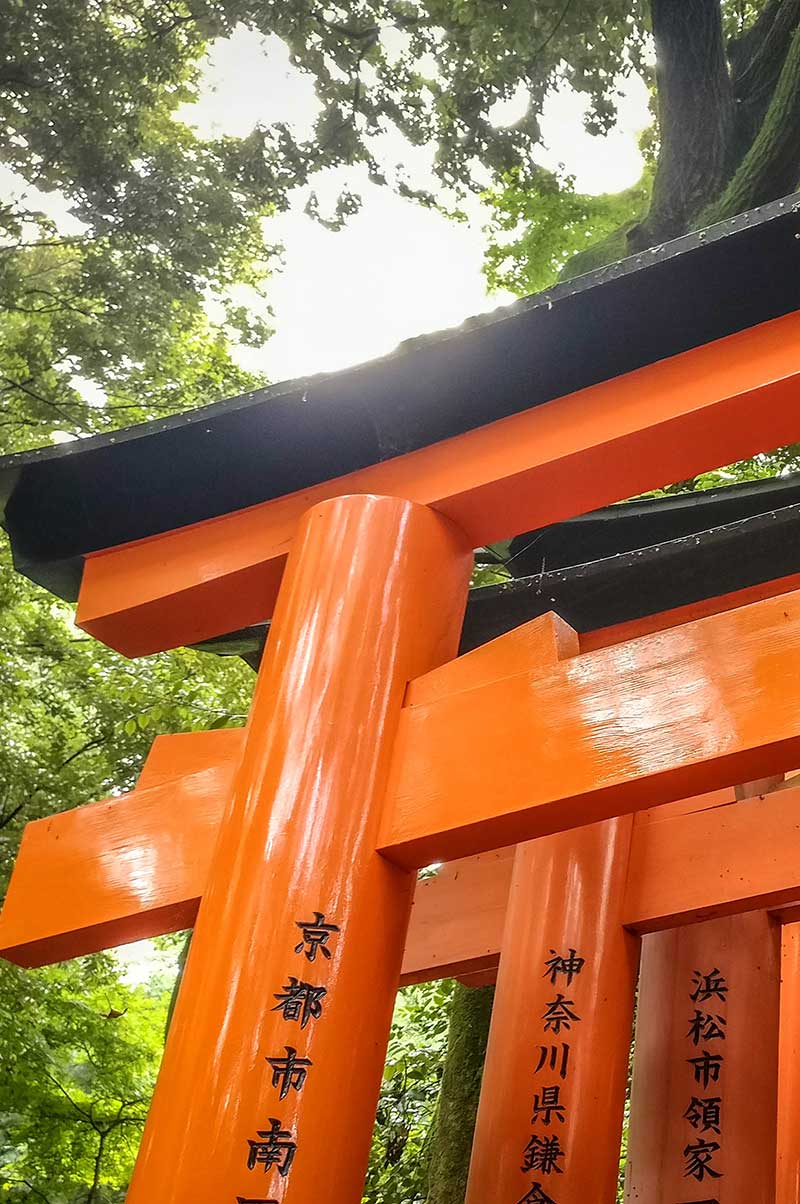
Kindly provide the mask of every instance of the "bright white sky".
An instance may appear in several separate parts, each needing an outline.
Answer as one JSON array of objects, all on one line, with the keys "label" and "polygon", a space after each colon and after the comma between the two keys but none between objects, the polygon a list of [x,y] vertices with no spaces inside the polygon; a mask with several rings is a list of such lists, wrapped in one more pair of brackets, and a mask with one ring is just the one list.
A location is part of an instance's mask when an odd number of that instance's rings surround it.
[{"label": "bright white sky", "polygon": [[[506,295],[488,297],[481,269],[485,212],[473,202],[469,225],[453,222],[345,171],[335,171],[313,183],[323,207],[332,206],[343,183],[364,195],[364,207],[342,232],[330,232],[303,214],[308,189],[297,195],[290,212],[269,222],[268,236],[285,246],[285,268],[269,287],[276,334],[262,349],[242,349],[243,364],[276,380],[345,366],[385,353],[405,338],[460,323],[466,317],[510,300]],[[275,37],[266,42],[242,28],[230,39],[216,45],[205,71],[206,87],[202,100],[182,115],[202,132],[246,135],[257,121],[287,121],[300,131],[309,133],[318,108],[311,81],[291,66],[285,46]],[[542,164],[553,167],[562,162],[582,192],[596,193],[621,190],[635,183],[643,170],[635,135],[649,123],[647,91],[638,76],[624,83],[618,128],[606,138],[592,138],[583,128],[584,100],[571,89],[550,100],[544,115]],[[389,154],[403,161],[415,186],[431,186],[428,155],[397,138],[385,146]],[[508,124],[522,115],[521,107],[510,102],[494,116]]]},{"label": "bright white sky", "polygon": [[[504,294],[487,295],[481,268],[484,241],[482,228],[489,216],[475,197],[468,203],[469,223],[457,223],[371,183],[358,171],[343,169],[322,173],[312,182],[324,212],[331,211],[344,185],[363,195],[364,207],[341,232],[330,232],[303,213],[310,189],[297,190],[290,211],[267,222],[268,240],[285,246],[284,267],[268,284],[275,334],[262,348],[239,348],[241,364],[273,381],[338,368],[386,353],[407,337],[459,324],[466,317],[512,300]],[[319,108],[311,81],[291,66],[286,46],[275,37],[265,40],[241,27],[231,39],[217,41],[206,64],[201,99],[180,112],[183,119],[205,134],[246,135],[257,122],[287,121],[301,135],[309,135]],[[540,162],[547,167],[564,166],[575,178],[577,190],[589,193],[615,192],[634,184],[643,170],[636,135],[649,124],[647,91],[640,77],[620,82],[619,122],[607,138],[592,137],[583,129],[584,97],[567,87],[548,101],[543,116]],[[385,137],[380,148],[384,161],[402,163],[411,184],[434,189],[430,148],[413,148],[400,137]],[[18,178],[0,164],[0,199],[25,195],[53,217],[65,233],[81,230],[60,196],[24,188]],[[498,105],[493,115],[499,124],[509,124],[523,116],[525,100],[524,96]],[[96,388],[82,381],[86,395],[95,400]]]}]

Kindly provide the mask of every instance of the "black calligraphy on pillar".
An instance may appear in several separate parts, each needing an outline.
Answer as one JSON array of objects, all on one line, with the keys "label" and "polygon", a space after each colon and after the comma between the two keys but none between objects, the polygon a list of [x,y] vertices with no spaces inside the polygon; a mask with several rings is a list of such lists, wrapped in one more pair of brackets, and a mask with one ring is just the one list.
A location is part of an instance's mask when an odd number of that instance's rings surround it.
[{"label": "black calligraphy on pillar", "polygon": [[556,999],[547,1004],[542,1018],[545,1022],[544,1027],[545,1032],[551,1031],[557,1037],[563,1029],[569,1031],[574,1023],[579,1022],[580,1018],[573,1010],[574,1001],[558,993]]},{"label": "black calligraphy on pillar", "polygon": [[539,1121],[546,1126],[551,1126],[553,1116],[563,1124],[565,1120],[565,1107],[560,1098],[561,1087],[558,1085],[544,1087],[534,1095],[533,1114],[531,1120],[532,1125]]},{"label": "black calligraphy on pillar", "polygon": [[691,1176],[701,1181],[707,1176],[716,1179],[721,1178],[721,1172],[714,1170],[711,1164],[714,1155],[720,1148],[719,1142],[700,1139],[698,1141],[685,1147],[684,1154],[687,1160],[687,1165],[685,1171],[685,1177]]},{"label": "black calligraphy on pillar", "polygon": [[297,1056],[297,1051],[294,1047],[285,1046],[286,1057],[267,1057],[266,1060],[272,1068],[272,1087],[279,1087],[279,1097],[282,1101],[288,1094],[291,1089],[300,1093],[305,1083],[308,1071],[312,1064],[310,1059]]},{"label": "black calligraphy on pillar", "polygon": [[707,1041],[719,1039],[724,1040],[726,1036],[725,1030],[728,1022],[725,1017],[719,1014],[713,1015],[699,1010],[695,1010],[694,1016],[691,1020],[688,1035],[696,1046],[702,1041]]},{"label": "black calligraphy on pillar", "polygon": [[712,1083],[719,1083],[720,1074],[724,1059],[722,1055],[714,1054],[705,1051],[700,1055],[686,1060],[694,1069],[694,1081],[705,1089]]},{"label": "black calligraphy on pillar", "polygon": [[539,1182],[534,1182],[529,1190],[518,1202],[518,1204],[557,1204],[544,1190]]},{"label": "black calligraphy on pillar", "polygon": [[693,1097],[684,1115],[694,1129],[704,1133],[709,1131],[719,1135],[720,1131],[721,1097],[711,1097],[703,1098]]},{"label": "black calligraphy on pillar", "polygon": [[571,986],[574,977],[580,974],[585,964],[585,959],[577,956],[575,948],[570,948],[566,957],[561,955],[554,949],[550,949],[551,957],[545,961],[545,972],[543,976],[550,979],[551,984],[555,987],[559,974],[566,979],[566,986]]},{"label": "black calligraphy on pillar", "polygon": [[538,1074],[546,1067],[553,1071],[557,1069],[560,1079],[566,1079],[568,1070],[570,1049],[569,1045],[562,1042],[561,1045],[540,1046],[538,1060],[534,1073]]},{"label": "black calligraphy on pillar", "polygon": [[[262,1169],[265,1174],[274,1169],[283,1180],[288,1178],[298,1147],[296,1137],[276,1118],[270,1117],[269,1128],[257,1130],[256,1137],[248,1140],[247,1168],[251,1171]],[[276,1005],[270,1010],[280,1013],[284,1021],[299,1025],[301,1033],[305,1031],[310,1023],[319,1021],[323,1015],[323,1002],[328,994],[328,987],[320,983],[312,984],[290,974],[281,989],[273,995]],[[277,1091],[279,1100],[283,1101],[292,1092],[301,1095],[313,1066],[312,1060],[293,1045],[285,1044],[282,1053],[269,1054],[264,1057],[271,1070],[271,1087]],[[293,952],[303,954],[310,963],[317,962],[317,953],[321,954],[320,966],[332,959],[330,940],[341,931],[337,924],[328,920],[324,912],[313,909],[313,919],[296,921],[295,926],[301,931],[301,940],[297,945],[292,938]],[[279,1204],[274,1198],[236,1196],[236,1204]]]},{"label": "black calligraphy on pillar", "polygon": [[281,1122],[275,1118],[269,1118],[270,1129],[258,1130],[256,1139],[248,1140],[249,1151],[247,1164],[249,1171],[261,1166],[266,1174],[273,1166],[284,1179],[288,1174],[295,1156],[297,1146],[290,1132],[281,1128]]},{"label": "black calligraphy on pillar", "polygon": [[715,998],[724,1003],[726,1000],[729,987],[717,967],[705,974],[695,969],[693,976],[694,990],[690,994],[690,999],[696,1003],[706,1002]]},{"label": "black calligraphy on pillar", "polygon": [[270,1199],[245,1197],[237,1196],[236,1200],[236,1204],[279,1204],[278,1200]]},{"label": "black calligraphy on pillar", "polygon": [[534,1134],[531,1138],[525,1150],[521,1169],[523,1173],[538,1171],[548,1175],[554,1173],[564,1173],[559,1163],[566,1156],[558,1136],[541,1136]]},{"label": "black calligraphy on pillar", "polygon": [[295,947],[295,953],[303,953],[309,962],[315,962],[318,950],[326,960],[330,960],[332,955],[328,945],[330,937],[340,931],[339,927],[335,924],[327,922],[324,914],[316,910],[313,921],[297,921],[296,926],[301,930],[302,939]]},{"label": "black calligraphy on pillar", "polygon": [[[533,1131],[522,1155],[520,1171],[535,1176],[527,1192],[516,1204],[557,1204],[542,1185],[541,1179],[564,1174],[567,1152],[556,1129],[567,1122],[567,1101],[563,1095],[569,1080],[571,1048],[569,1039],[540,1044],[536,1050],[533,1071],[538,1081],[533,1096],[531,1122]],[[542,975],[555,989],[555,997],[546,1003],[541,1019],[543,1033],[557,1038],[570,1033],[581,1023],[577,1002],[558,989],[562,985],[571,994],[579,994],[579,978],[586,964],[585,960],[573,946],[563,951],[550,947],[548,956],[543,959],[544,971]]]},{"label": "black calligraphy on pillar", "polygon": [[319,1019],[322,1014],[322,1001],[327,994],[327,988],[302,981],[293,976],[289,976],[289,980],[280,993],[276,993],[274,997],[278,1002],[272,1011],[282,1011],[285,1020],[299,1022],[301,1029],[305,1029],[310,1021]]},{"label": "black calligraphy on pillar", "polygon": [[[710,1043],[724,1042],[727,1038],[727,1015],[718,1008],[727,1006],[729,986],[721,970],[716,966],[707,972],[697,969],[693,972],[689,999],[696,1005],[710,1005],[709,1010],[696,1006],[690,1018],[686,1036],[693,1046],[703,1048],[686,1060],[691,1069],[695,1086],[701,1088],[704,1094],[692,1094],[683,1116],[693,1134],[683,1148],[683,1177],[699,1182],[721,1179],[722,1173],[715,1164],[715,1158],[720,1153],[723,1116],[723,1100],[720,1094],[709,1092],[709,1086],[719,1084],[724,1062],[723,1053],[705,1047]],[[694,1200],[688,1204],[717,1204],[713,1199],[703,1201]]]}]

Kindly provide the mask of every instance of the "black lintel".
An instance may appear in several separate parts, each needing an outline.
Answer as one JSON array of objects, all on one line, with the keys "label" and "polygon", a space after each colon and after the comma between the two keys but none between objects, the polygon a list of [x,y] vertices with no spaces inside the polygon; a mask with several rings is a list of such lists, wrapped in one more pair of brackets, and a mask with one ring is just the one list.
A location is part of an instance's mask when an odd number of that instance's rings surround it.
[{"label": "black lintel", "polygon": [[[545,612],[555,611],[579,632],[589,632],[761,584],[800,572],[800,475],[687,494],[621,504],[520,537],[521,546],[528,541],[532,563],[541,564],[540,546],[549,546],[560,565],[494,585],[471,589],[459,651],[466,652]],[[268,629],[263,625],[210,641],[200,647],[220,654],[239,655],[257,668]],[[587,561],[581,559],[588,544],[601,538],[607,554]],[[525,560],[518,554],[508,566],[518,572]]]},{"label": "black lintel", "polygon": [[387,357],[345,371],[288,382],[185,413],[104,435],[0,458],[0,498],[18,569],[64,598],[75,598],[85,554],[242,508],[395,457],[800,308],[800,194],[796,194],[469,321],[456,329],[412,340]]}]

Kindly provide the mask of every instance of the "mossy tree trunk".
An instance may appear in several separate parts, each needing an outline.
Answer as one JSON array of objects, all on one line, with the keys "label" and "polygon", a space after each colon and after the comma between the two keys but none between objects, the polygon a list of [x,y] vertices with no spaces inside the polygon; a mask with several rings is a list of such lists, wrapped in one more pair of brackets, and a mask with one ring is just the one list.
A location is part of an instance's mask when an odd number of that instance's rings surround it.
[{"label": "mossy tree trunk", "polygon": [[768,0],[756,21],[744,35],[725,44],[720,0],[651,0],[652,31],[656,50],[656,75],[660,145],[649,214],[629,233],[629,250],[635,251],[785,195],[796,188],[800,177],[800,0]]},{"label": "mossy tree trunk", "polygon": [[734,126],[734,102],[732,82],[726,59],[719,0],[653,0],[651,7],[653,37],[655,42],[658,115],[660,146],[649,214],[629,236],[633,249],[666,241],[684,232],[691,218],[716,195],[728,180],[732,157],[732,137]]},{"label": "mossy tree trunk", "polygon": [[651,0],[651,20],[657,60],[656,73],[659,147],[649,212],[570,259],[561,276],[571,278],[619,258],[621,249],[629,255],[793,192],[800,182],[800,0],[767,0],[754,24],[741,37],[725,40],[720,0]]},{"label": "mossy tree trunk", "polygon": [[427,1204],[464,1204],[469,1163],[494,994],[494,987],[468,988],[457,983],[451,1006],[449,1034],[439,1101],[430,1136],[428,1149],[429,1185]]}]

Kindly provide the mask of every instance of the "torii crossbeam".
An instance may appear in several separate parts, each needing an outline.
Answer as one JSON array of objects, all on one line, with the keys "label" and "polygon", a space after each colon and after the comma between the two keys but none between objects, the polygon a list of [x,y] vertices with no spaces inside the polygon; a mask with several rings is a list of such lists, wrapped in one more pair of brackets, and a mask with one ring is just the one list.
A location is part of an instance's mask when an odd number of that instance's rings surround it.
[{"label": "torii crossbeam", "polygon": [[[129,1204],[188,1204],[199,1199],[229,1204],[312,1204],[323,1180],[331,1204],[355,1204],[360,1194],[417,865],[495,848],[789,769],[800,763],[800,596],[779,584],[759,600],[636,639],[582,652],[575,632],[554,617],[456,660],[474,548],[800,437],[796,392],[800,369],[800,285],[785,265],[797,254],[795,207],[783,206],[663,250],[642,265],[628,264],[442,343],[427,344],[372,368],[304,384],[302,398],[346,395],[363,418],[379,419],[365,393],[408,407],[427,405],[431,383],[452,397],[413,448],[378,429],[378,453],[356,437],[341,458],[319,436],[332,411],[256,396],[200,414],[190,425],[169,422],[0,464],[11,485],[5,516],[20,567],[65,593],[70,589],[69,560],[83,562],[77,619],[86,629],[131,656],[216,636],[273,617],[242,747],[201,884],[193,944],[130,1193]],[[288,433],[299,471],[280,470],[274,487],[262,471],[272,423],[278,449]],[[752,287],[734,303],[722,286],[745,257]],[[114,930],[91,909],[74,927],[100,940]],[[504,759],[503,795],[479,759]],[[142,912],[161,908],[152,878],[142,891]],[[53,933],[18,940],[35,959]],[[588,344],[572,360],[561,333]],[[105,498],[102,514],[85,506],[93,490]],[[487,388],[500,400],[487,413]]]}]

